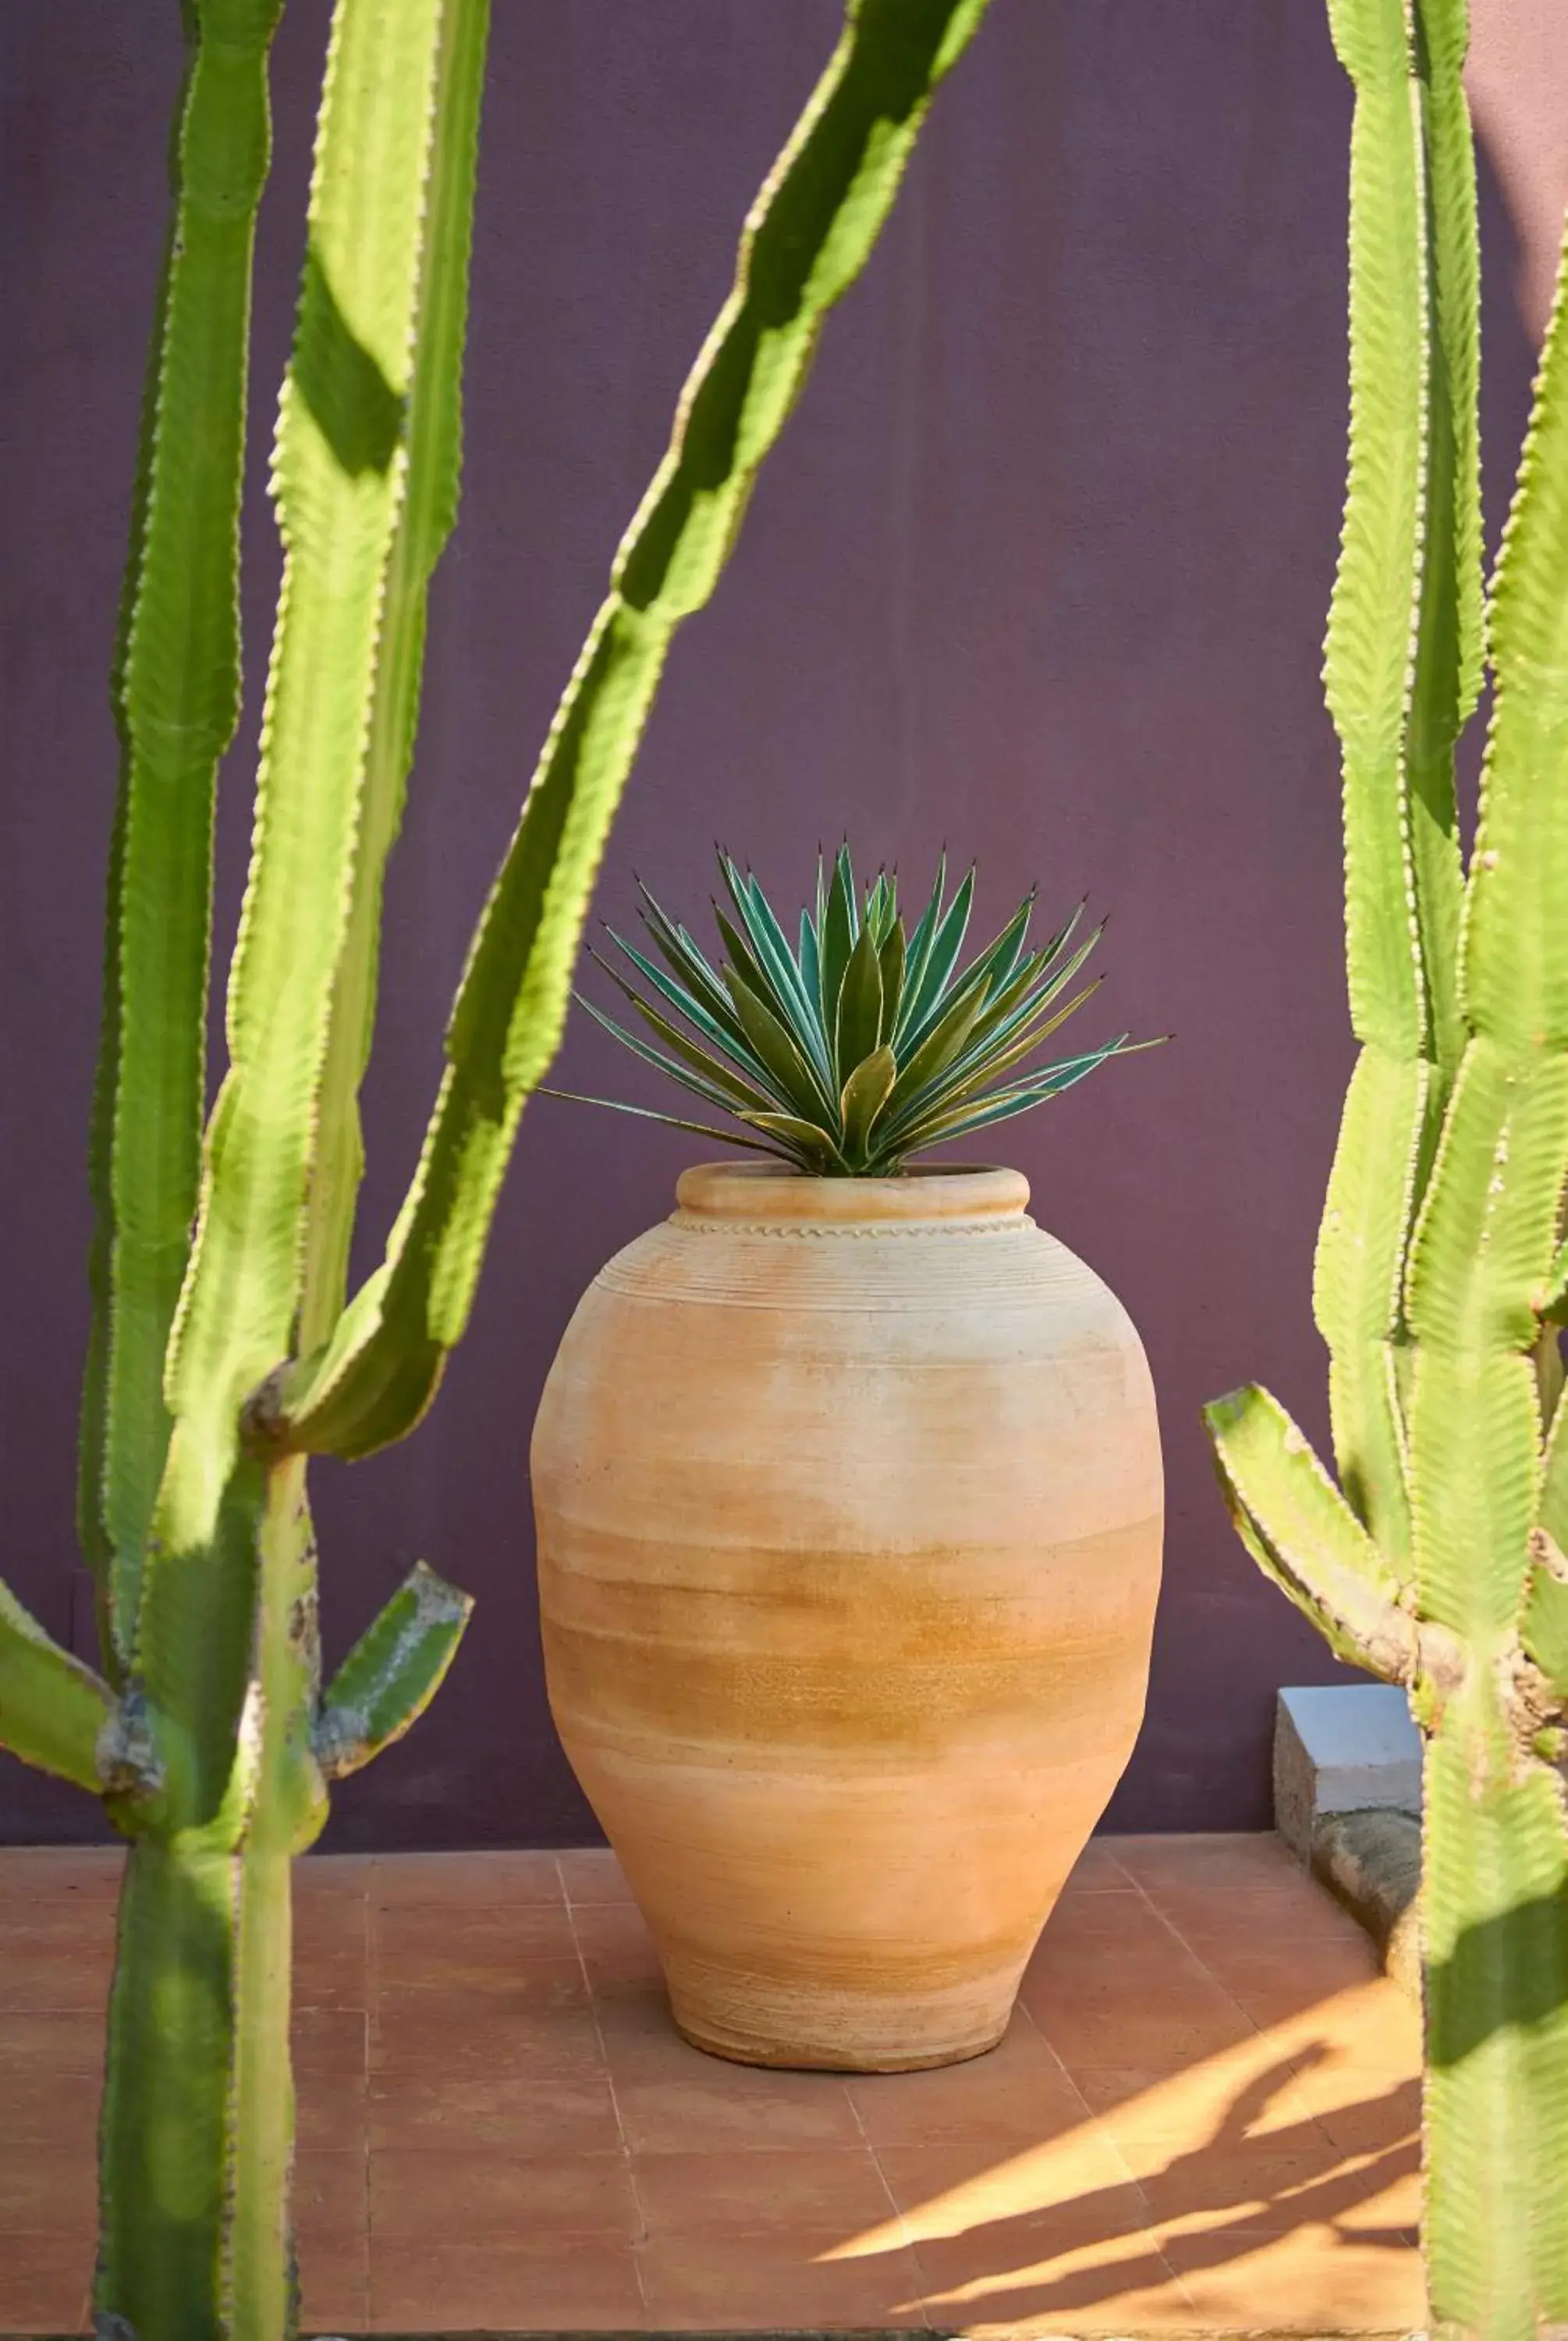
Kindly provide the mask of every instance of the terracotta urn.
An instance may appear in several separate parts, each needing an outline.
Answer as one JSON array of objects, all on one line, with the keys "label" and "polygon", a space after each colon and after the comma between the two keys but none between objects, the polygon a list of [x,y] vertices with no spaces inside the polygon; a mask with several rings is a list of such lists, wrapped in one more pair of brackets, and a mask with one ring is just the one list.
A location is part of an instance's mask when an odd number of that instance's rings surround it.
[{"label": "terracotta urn", "polygon": [[545,1388],[531,1445],[543,1635],[551,1705],[564,1747],[659,1944],[676,2024],[698,2047],[748,2064],[874,2071],[936,2066],[981,2054],[1002,2037],[1030,1950],[1130,1755],[1141,1718],[1160,1564],[1163,1482],[1154,1393],[1137,1332],[1105,1283],[1026,1214],[1027,1182],[1010,1170],[918,1171],[886,1180],[812,1178],[769,1167],[707,1165],[680,1178],[677,1210],[602,1269],[572,1317]]}]

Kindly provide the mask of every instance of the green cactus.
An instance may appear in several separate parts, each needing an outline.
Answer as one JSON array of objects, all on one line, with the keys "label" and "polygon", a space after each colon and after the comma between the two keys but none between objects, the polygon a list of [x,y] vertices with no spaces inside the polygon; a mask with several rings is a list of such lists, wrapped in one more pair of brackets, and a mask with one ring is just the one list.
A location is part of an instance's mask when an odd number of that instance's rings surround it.
[{"label": "green cactus", "polygon": [[0,1586],[0,1745],[99,1796],[131,1846],[120,1916],[102,2129],[99,2329],[150,2341],[283,2341],[296,2322],[288,2187],[293,2110],[288,2057],[291,1866],[325,1821],[328,1782],[364,1765],[423,1711],[457,1649],[471,1604],[421,1564],[322,1690],[307,1453],[362,1454],[413,1427],[464,1324],[519,1116],[558,1044],[589,893],[676,624],[712,593],[753,479],[802,387],[825,314],[869,257],[935,88],[976,31],[988,0],[849,0],[841,42],[747,224],[735,288],[684,392],[670,450],[623,545],[470,952],[429,1139],[382,1268],[351,1301],[345,1274],[362,1164],[358,1097],[373,1026],[384,864],[397,832],[417,723],[427,583],[457,513],[466,285],[489,0],[335,0],[320,118],[298,327],[281,400],[273,481],[285,562],[265,702],[250,878],[228,990],[229,1069],[202,1141],[213,789],[238,706],[237,563],[253,222],[269,158],[267,55],[283,0],[180,0],[187,50],[173,159],[174,211],[150,365],[114,690],[123,761],[110,872],[104,1031],[94,1117],[94,1315],[84,1410],[80,1533],[99,1588],[103,1677],[61,1649]]},{"label": "green cactus", "polygon": [[[1426,2020],[1424,2246],[1433,2330],[1513,2341],[1568,2319],[1568,1805],[1556,1760],[1568,1702],[1568,1449],[1556,1328],[1564,1312],[1563,1207],[1568,1174],[1568,254],[1560,277],[1512,513],[1484,623],[1477,460],[1477,252],[1473,144],[1461,77],[1468,33],[1464,0],[1330,0],[1335,46],[1353,79],[1351,455],[1343,546],[1325,673],[1344,754],[1347,955],[1352,1021],[1360,1042],[1319,1237],[1314,1306],[1327,1349],[1338,1489],[1276,1401],[1253,1385],[1206,1410],[1221,1482],[1245,1544],[1343,1658],[1407,1689],[1426,1746],[1423,1919]],[[1477,703],[1488,651],[1494,694],[1476,844],[1462,867],[1454,802],[1454,744]]]}]

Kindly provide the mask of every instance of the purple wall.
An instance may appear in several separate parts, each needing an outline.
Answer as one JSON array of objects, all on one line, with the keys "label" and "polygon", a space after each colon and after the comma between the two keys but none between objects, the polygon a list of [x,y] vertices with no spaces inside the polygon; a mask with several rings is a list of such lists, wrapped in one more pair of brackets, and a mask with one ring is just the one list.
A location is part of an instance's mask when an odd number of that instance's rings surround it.
[{"label": "purple wall", "polygon": [[[1169,1551],[1147,1725],[1111,1820],[1131,1828],[1262,1825],[1273,1689],[1333,1673],[1314,1637],[1254,1573],[1224,1522],[1196,1423],[1202,1399],[1257,1373],[1322,1433],[1324,1365],[1307,1310],[1311,1246],[1350,1053],[1339,964],[1335,756],[1316,681],[1342,478],[1345,88],[1316,9],[1295,0],[996,2],[993,17],[944,97],[883,249],[829,334],[808,398],[763,482],[718,604],[681,636],[598,894],[602,913],[627,918],[634,868],[690,916],[706,901],[715,834],[795,896],[819,836],[923,873],[940,842],[979,860],[992,921],[1037,877],[1050,909],[1087,892],[1113,915],[1096,1023],[1179,1036],[1018,1126],[1007,1151],[1032,1179],[1037,1215],[1114,1283],[1144,1330],[1161,1400],[1169,1467]],[[736,224],[834,36],[837,0],[500,0],[481,168],[464,515],[437,585],[414,805],[390,887],[389,966],[369,1111],[368,1254],[411,1170],[467,932],[620,532],[663,445],[674,393],[727,284]],[[8,1312],[0,1374],[1,1568],[55,1633],[71,1629],[74,1421],[85,1318],[84,1146],[96,1013],[99,901],[115,758],[104,690],[163,196],[176,7],[55,0],[0,12],[0,443],[5,522],[0,548],[0,1209]],[[474,1321],[434,1416],[408,1447],[366,1466],[318,1472],[327,1634],[339,1649],[420,1553],[477,1593],[480,1613],[449,1689],[421,1729],[339,1799],[337,1846],[567,1842],[593,1833],[549,1725],[534,1626],[525,1447],[541,1380],[576,1296],[601,1260],[666,1209],[685,1141],[546,1100],[530,1109]],[[292,0],[276,54],[277,164],[263,220],[249,627],[251,725],[230,763],[221,840],[226,951],[243,862],[247,786],[276,556],[259,490],[290,312],[326,0]],[[1516,231],[1487,171],[1489,429],[1510,468],[1531,363],[1514,298]],[[0,1838],[93,1834],[97,1815],[0,1756]],[[630,1085],[630,1070],[579,1019],[559,1071],[570,1086]]]}]

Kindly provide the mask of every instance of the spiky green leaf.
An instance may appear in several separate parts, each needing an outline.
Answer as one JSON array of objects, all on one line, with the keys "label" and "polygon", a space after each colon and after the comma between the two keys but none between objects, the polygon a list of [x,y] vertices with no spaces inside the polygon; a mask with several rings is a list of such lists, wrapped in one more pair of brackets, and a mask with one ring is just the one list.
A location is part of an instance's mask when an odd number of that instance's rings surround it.
[{"label": "spiky green leaf", "polygon": [[908,1051],[918,1051],[943,1008],[945,995],[962,947],[972,906],[976,872],[970,868],[951,903],[938,921],[917,982],[906,981],[907,1008],[896,1038],[902,1057]]},{"label": "spiky green leaf", "polygon": [[848,961],[839,997],[834,1051],[835,1062],[846,1077],[878,1046],[883,1027],[883,998],[878,942],[872,924],[864,923]]},{"label": "spiky green leaf", "polygon": [[845,1084],[840,1102],[841,1146],[845,1160],[852,1163],[866,1159],[878,1118],[887,1102],[896,1074],[896,1061],[892,1049],[885,1043],[872,1051],[856,1068]]}]

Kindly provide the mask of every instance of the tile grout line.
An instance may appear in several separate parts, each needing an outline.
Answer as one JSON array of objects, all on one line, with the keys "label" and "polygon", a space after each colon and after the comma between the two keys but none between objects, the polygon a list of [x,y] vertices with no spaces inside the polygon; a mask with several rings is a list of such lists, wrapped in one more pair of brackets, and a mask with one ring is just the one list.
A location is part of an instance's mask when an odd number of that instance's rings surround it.
[{"label": "tile grout line", "polygon": [[[1255,2040],[1265,2040],[1270,2028],[1261,2026],[1214,1971],[1201,1952],[1133,1872],[1124,1871],[1152,1912],[1251,2028]],[[1305,2108],[1315,2129],[1318,2130],[1327,2147],[1337,2154],[1341,2152],[1309,2106]],[[1172,2268],[1172,2279],[1190,2306],[1196,2307],[1178,2272]],[[1293,2080],[1300,2079],[1295,2057],[1288,2057]],[[1158,2237],[1153,2237],[1164,2263],[1167,2266]]]},{"label": "tile grout line", "polygon": [[[1113,2132],[1098,2119],[1061,2055],[1020,1999],[1017,2008],[1042,2041],[1078,2103],[1092,2133],[1103,2140],[1126,2175],[1127,2182],[1137,2191],[1148,2218],[1143,2232],[1150,2249],[1182,2300],[1196,2313],[1196,2306],[1176,2270],[1166,2255],[1162,2239],[1155,2229],[1153,2206],[1139,2178],[1127,2161]],[[1139,1882],[1114,1856],[1109,1857],[1135,1891],[1193,1956],[1196,1955]]]},{"label": "tile grout line", "polygon": [[617,2129],[638,2231],[632,2239],[631,2260],[645,2328],[651,2312],[645,2280],[641,2246],[651,2239],[650,2222],[638,2183],[637,2172],[608,2054],[597,1997],[578,1929],[577,1910],[558,1854],[553,1863],[574,1950],[581,1977]]},{"label": "tile grout line", "polygon": [[908,2255],[920,2279],[921,2295],[918,2303],[922,2328],[931,2329],[931,2317],[926,2296],[927,2274],[915,2240],[910,2234],[905,2215],[893,2192],[875,2142],[867,2128],[862,2114],[848,2080],[840,2083],[852,2117],[893,2216],[902,2247]]}]

